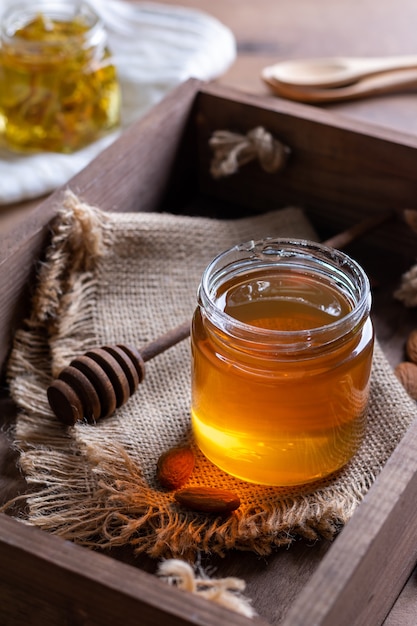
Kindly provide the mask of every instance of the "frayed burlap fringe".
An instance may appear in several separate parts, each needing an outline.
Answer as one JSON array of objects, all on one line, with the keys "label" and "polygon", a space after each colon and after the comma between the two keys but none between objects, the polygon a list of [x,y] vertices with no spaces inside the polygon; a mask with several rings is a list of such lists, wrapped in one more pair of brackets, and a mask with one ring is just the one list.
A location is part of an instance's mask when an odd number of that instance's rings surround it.
[{"label": "frayed burlap fringe", "polygon": [[230,549],[250,550],[265,556],[275,546],[289,545],[297,535],[313,540],[322,537],[331,539],[351,516],[415,415],[415,407],[393,375],[378,346],[375,351],[368,427],[365,442],[353,461],[340,473],[319,484],[303,488],[280,489],[246,484],[219,471],[196,450],[196,467],[188,485],[203,484],[232,489],[239,494],[242,504],[229,518],[206,516],[185,511],[176,505],[172,494],[161,489],[155,478],[156,461],[161,452],[174,445],[192,441],[189,416],[189,343],[184,341],[148,363],[146,379],[134,396],[111,417],[92,426],[82,423],[67,428],[58,423],[47,404],[46,389],[53,376],[76,355],[93,346],[122,342],[140,345],[192,316],[198,282],[205,265],[216,253],[242,240],[278,235],[314,238],[314,233],[300,210],[288,209],[253,218],[225,221],[154,214],[107,214],[84,204],[69,192],[55,221],[51,245],[43,264],[30,318],[17,334],[8,369],[11,394],[21,409],[16,428],[16,444],[21,452],[20,463],[30,485],[27,516],[21,520],[86,546],[103,547],[130,545],[135,553],[145,552],[153,558],[179,557],[192,560],[199,552],[223,554]]}]

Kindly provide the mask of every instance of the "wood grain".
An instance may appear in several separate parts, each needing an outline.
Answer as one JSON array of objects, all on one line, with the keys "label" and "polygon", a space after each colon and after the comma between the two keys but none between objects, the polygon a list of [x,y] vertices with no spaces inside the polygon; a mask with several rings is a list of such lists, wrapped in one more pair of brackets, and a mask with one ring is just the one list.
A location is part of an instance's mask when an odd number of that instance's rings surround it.
[{"label": "wood grain", "polygon": [[48,624],[87,624],[91,626],[112,626],[119,624],[136,626],[142,624],[152,626],[188,626],[193,623],[202,626],[213,626],[224,623],[233,626],[249,626],[252,621],[220,606],[191,594],[176,590],[156,578],[104,555],[89,551],[33,528],[24,526],[0,514],[0,615],[2,624],[17,626],[44,626]]},{"label": "wood grain", "polygon": [[407,436],[400,443],[361,505],[347,525],[291,608],[283,622],[283,626],[303,626],[307,624],[319,624],[323,626],[368,626],[382,623],[392,607],[392,601],[402,589],[417,558],[417,546],[414,540],[417,530],[417,420],[408,431]]},{"label": "wood grain", "polygon": [[[206,194],[229,203],[254,211],[263,211],[292,204],[306,208],[319,230],[342,230],[362,217],[371,216],[386,211],[417,206],[417,180],[414,173],[417,169],[417,138],[407,136],[385,129],[368,128],[362,123],[341,119],[326,111],[312,111],[311,107],[287,102],[264,102],[261,117],[257,107],[258,101],[252,97],[235,93],[232,100],[224,98],[226,91],[220,86],[212,85],[205,88],[199,99],[198,131],[199,135],[199,155],[202,165],[200,179],[201,188]],[[245,166],[246,176],[233,176],[214,181],[209,174],[211,154],[208,145],[211,134],[217,129],[229,129],[243,134],[260,124],[291,149],[287,167],[273,175],[265,174],[256,162]],[[395,253],[407,251],[412,255],[417,243],[417,236],[399,218],[389,229],[378,231],[369,241]]]}]

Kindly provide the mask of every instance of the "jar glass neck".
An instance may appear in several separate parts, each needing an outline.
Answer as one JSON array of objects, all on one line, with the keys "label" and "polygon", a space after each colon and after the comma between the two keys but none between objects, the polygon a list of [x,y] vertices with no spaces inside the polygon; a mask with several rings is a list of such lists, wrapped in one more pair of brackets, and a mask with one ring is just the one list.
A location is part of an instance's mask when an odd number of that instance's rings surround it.
[{"label": "jar glass neck", "polygon": [[[254,346],[263,353],[270,352],[279,353],[310,352],[343,343],[348,335],[363,325],[369,314],[371,303],[369,280],[360,265],[344,253],[319,244],[303,240],[279,238],[247,243],[236,246],[215,258],[204,272],[199,289],[199,305],[213,332],[225,341],[230,338],[244,349]],[[274,306],[285,307],[291,299],[296,305],[301,300],[308,300],[309,296],[305,284],[318,282],[320,295],[324,292],[322,285],[330,285],[334,293],[340,294],[340,299],[347,303],[346,310],[335,315],[332,301],[326,305],[316,300],[314,307],[328,314],[325,323],[291,329],[276,328],[267,322],[264,327],[264,322],[254,324],[230,313],[236,309],[225,307],[228,285],[239,284],[239,291],[234,291],[234,301],[249,290],[258,293],[256,297],[251,293],[251,303],[257,298],[261,301],[270,286],[268,272],[276,273],[277,284],[282,288],[287,276],[296,276],[299,292],[295,293],[291,282],[283,298],[275,292],[270,296]]]},{"label": "jar glass neck", "polygon": [[[3,45],[12,45],[16,47],[33,49],[40,40],[43,52],[47,47],[56,48],[63,45],[67,46],[72,43],[84,49],[90,49],[102,46],[106,40],[104,25],[97,13],[85,2],[73,2],[69,0],[57,1],[52,0],[40,2],[25,2],[16,4],[11,7],[2,15],[0,32]],[[68,27],[60,30],[53,28],[53,23],[68,24]],[[31,33],[27,28],[29,23],[34,26]],[[22,29],[27,29],[24,35]]]}]

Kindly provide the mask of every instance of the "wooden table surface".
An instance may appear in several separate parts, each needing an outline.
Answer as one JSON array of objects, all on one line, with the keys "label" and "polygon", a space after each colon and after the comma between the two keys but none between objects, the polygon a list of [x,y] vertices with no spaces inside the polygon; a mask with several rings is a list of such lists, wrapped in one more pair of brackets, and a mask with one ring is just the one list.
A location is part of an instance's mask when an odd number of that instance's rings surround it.
[{"label": "wooden table surface", "polygon": [[[256,0],[181,0],[181,5],[200,9],[216,17],[232,30],[237,40],[238,56],[236,62],[218,82],[252,94],[274,98],[260,79],[260,72],[263,67],[283,59],[337,55],[369,56],[414,54],[417,50],[417,0]],[[363,120],[417,136],[417,89],[415,93],[399,94],[325,107],[340,115]],[[386,621],[384,626],[415,626],[417,622],[417,569],[411,577]],[[4,207],[0,213],[0,228],[16,215],[21,215],[38,201],[11,207]],[[165,4],[179,4],[176,0],[165,0]],[[0,462],[3,453],[0,440]]]},{"label": "wooden table surface", "polygon": [[[417,53],[417,47],[415,30],[417,21],[417,3],[413,0],[296,0],[259,0],[255,2],[238,0],[183,0],[181,4],[207,11],[228,26],[235,35],[237,41],[238,57],[233,66],[219,81],[247,92],[269,96],[270,92],[259,77],[262,68],[280,60],[332,56],[368,56],[409,55]],[[327,108],[343,115],[417,135],[417,89],[415,93],[399,94],[335,105],[326,105]]]}]

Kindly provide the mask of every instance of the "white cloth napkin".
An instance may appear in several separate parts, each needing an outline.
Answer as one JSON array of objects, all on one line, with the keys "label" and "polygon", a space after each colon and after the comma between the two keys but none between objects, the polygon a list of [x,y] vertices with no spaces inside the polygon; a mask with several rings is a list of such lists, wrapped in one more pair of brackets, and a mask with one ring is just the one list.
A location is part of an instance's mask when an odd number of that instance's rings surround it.
[{"label": "white cloth napkin", "polygon": [[[129,3],[118,0],[88,0],[104,21],[108,36],[109,43],[118,72],[122,93],[121,129],[70,155],[51,153],[42,153],[24,156],[0,150],[0,205],[8,204],[41,196],[64,184],[118,137],[121,131],[145,113],[178,84],[191,77],[210,81],[225,72],[235,59],[236,55],[235,39],[231,31],[216,19],[198,10],[147,2]],[[0,0],[1,12],[15,0]]]}]

